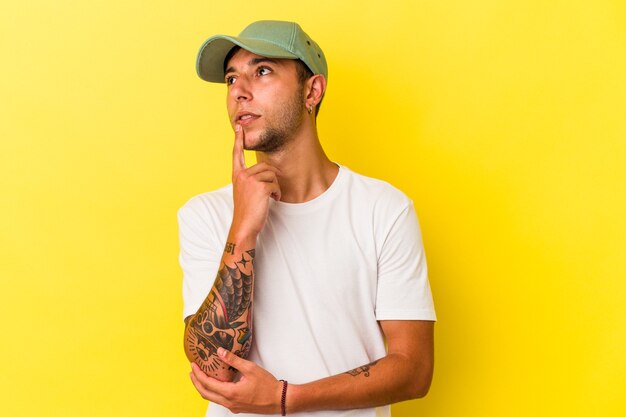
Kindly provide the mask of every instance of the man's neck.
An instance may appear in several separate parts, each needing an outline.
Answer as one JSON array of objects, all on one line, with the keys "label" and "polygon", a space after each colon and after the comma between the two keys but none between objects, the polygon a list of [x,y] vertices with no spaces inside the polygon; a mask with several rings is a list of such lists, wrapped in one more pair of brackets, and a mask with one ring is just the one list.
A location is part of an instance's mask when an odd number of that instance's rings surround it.
[{"label": "man's neck", "polygon": [[316,198],[328,189],[338,174],[339,168],[336,164],[329,160],[325,153],[315,132],[310,132],[310,134],[301,136],[291,141],[280,151],[272,153],[257,152],[256,156],[258,162],[264,161],[278,168],[280,172],[278,179],[281,190],[281,201],[291,203],[302,203]]}]

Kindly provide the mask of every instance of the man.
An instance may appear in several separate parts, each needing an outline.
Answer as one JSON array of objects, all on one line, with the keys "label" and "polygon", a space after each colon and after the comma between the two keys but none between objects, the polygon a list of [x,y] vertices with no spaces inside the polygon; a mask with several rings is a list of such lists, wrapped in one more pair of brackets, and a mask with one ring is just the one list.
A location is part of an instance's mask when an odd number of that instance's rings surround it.
[{"label": "man", "polygon": [[[207,416],[225,416],[234,413],[331,416],[389,416],[389,404],[426,395],[433,372],[433,323],[435,318],[419,228],[411,200],[389,184],[356,174],[330,161],[320,145],[315,121],[326,87],[328,72],[325,57],[318,45],[294,22],[261,21],[251,24],[237,37],[219,35],[209,38],[200,49],[196,71],[205,81],[227,83],[227,110],[235,135],[233,151],[232,185],[192,198],[179,212],[181,247],[180,261],[184,274],[185,351],[192,364],[191,380],[200,394],[211,403]],[[242,150],[255,150],[258,164],[246,168]]]}]

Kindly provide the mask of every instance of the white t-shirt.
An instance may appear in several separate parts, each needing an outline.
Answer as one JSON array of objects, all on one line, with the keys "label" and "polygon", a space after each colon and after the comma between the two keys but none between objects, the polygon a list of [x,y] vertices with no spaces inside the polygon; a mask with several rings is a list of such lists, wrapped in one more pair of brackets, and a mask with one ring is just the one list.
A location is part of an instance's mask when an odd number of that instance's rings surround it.
[{"label": "white t-shirt", "polygon": [[[256,243],[253,341],[249,358],[280,379],[299,384],[345,372],[385,356],[385,346],[378,320],[436,320],[428,278],[421,234],[412,202],[401,192],[385,182],[357,174],[341,166],[338,175],[330,187],[321,195],[307,203],[295,204],[271,201],[267,222]],[[194,314],[210,291],[219,266],[232,218],[233,206],[231,185],[216,191],[195,196],[179,210],[179,221],[181,246],[180,261],[183,271],[184,318]],[[389,406],[368,409],[297,414],[304,416],[360,417],[389,415]],[[232,415],[228,410],[216,404],[211,404],[206,416],[217,417]]]}]

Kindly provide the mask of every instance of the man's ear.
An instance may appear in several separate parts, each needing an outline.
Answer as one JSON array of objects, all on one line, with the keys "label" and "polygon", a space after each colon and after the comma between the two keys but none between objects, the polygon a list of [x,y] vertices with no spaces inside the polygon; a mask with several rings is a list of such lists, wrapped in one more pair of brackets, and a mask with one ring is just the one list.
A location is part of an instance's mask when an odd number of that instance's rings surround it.
[{"label": "man's ear", "polygon": [[313,105],[314,108],[319,104],[323,97],[326,87],[326,82],[325,77],[321,74],[317,74],[312,76],[307,80],[306,85],[306,101],[308,105]]}]

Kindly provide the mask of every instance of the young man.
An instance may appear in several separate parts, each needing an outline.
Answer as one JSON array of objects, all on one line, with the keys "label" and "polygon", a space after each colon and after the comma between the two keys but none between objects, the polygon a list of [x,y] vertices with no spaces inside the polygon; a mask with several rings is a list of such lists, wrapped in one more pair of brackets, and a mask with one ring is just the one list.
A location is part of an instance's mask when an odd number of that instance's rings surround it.
[{"label": "young man", "polygon": [[[316,115],[325,92],[328,73],[324,54],[316,43],[294,22],[262,21],[251,24],[237,37],[219,35],[209,38],[200,49],[196,68],[201,79],[227,84],[227,109],[234,133],[232,185],[194,197],[179,210],[181,249],[180,260],[184,275],[185,352],[192,364],[191,380],[201,395],[211,402],[207,416],[225,416],[234,413],[331,416],[389,416],[389,404],[426,395],[433,373],[433,323],[435,319],[420,232],[411,200],[389,184],[356,174],[330,161],[320,145],[316,127]],[[242,150],[256,150],[258,164],[246,168]]]}]

